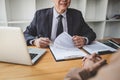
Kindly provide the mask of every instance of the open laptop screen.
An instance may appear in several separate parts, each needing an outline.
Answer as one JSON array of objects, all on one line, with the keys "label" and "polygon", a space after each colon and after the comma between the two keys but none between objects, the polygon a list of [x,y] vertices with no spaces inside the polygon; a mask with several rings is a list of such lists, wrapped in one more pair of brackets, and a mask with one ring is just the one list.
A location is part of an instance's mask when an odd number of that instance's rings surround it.
[{"label": "open laptop screen", "polygon": [[[32,65],[35,61],[32,62],[31,59],[29,52],[28,54],[28,49],[26,45],[26,44],[22,30],[18,27],[0,27],[0,61],[14,63],[21,64]],[[40,49],[40,53],[44,54],[46,50]]]}]

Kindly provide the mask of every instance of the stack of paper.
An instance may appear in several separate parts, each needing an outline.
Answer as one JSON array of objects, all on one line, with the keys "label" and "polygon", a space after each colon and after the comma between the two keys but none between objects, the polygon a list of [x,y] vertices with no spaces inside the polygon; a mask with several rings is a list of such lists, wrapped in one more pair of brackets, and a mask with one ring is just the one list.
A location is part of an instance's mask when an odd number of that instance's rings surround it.
[{"label": "stack of paper", "polygon": [[72,59],[81,58],[87,55],[86,54],[86,53],[79,49],[75,46],[74,45],[73,40],[72,42],[72,38],[68,33],[64,32],[57,37],[52,45],[50,45],[51,52],[52,52],[54,57],[56,61],[65,60]]},{"label": "stack of paper", "polygon": [[89,45],[86,45],[82,48],[85,50],[89,53],[91,54],[96,53],[102,52],[105,51],[106,52],[107,51],[111,52],[109,51],[113,52],[117,50],[104,44],[97,41],[94,41],[93,43]]}]

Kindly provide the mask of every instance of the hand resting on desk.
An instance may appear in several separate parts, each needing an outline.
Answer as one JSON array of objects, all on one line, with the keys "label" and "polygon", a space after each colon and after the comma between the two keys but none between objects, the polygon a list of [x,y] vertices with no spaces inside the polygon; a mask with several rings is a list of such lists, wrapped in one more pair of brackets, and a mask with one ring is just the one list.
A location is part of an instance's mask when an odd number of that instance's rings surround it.
[{"label": "hand resting on desk", "polygon": [[33,45],[34,45],[39,48],[41,47],[42,48],[48,47],[48,46],[50,43],[51,42],[49,38],[40,37],[40,38],[34,40]]}]

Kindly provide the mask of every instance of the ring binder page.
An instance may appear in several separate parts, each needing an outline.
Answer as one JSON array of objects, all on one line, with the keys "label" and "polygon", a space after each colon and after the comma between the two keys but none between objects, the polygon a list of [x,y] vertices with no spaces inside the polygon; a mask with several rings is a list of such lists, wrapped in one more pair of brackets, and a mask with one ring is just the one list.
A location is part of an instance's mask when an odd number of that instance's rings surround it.
[{"label": "ring binder page", "polygon": [[81,58],[87,55],[86,54],[86,53],[79,49],[75,46],[74,45],[73,40],[72,42],[72,38],[68,33],[64,32],[62,33],[57,37],[52,45],[50,45],[50,49],[56,61],[60,61],[64,60],[73,59]]}]

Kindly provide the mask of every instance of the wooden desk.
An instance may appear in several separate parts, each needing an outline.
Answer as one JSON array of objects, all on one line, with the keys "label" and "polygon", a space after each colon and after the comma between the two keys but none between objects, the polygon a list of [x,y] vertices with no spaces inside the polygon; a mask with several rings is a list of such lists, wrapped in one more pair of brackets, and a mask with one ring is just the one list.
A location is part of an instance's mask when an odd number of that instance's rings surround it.
[{"label": "wooden desk", "polygon": [[[56,62],[53,57],[49,49],[47,49],[47,53],[40,59],[38,61],[35,65],[31,66],[17,65],[16,64],[2,63],[0,61],[0,80],[63,80],[65,76],[70,69],[74,67],[81,67],[81,59],[73,60],[66,61]],[[103,58],[108,60],[108,63],[111,56],[111,54],[106,54],[108,55],[102,55]]]}]

